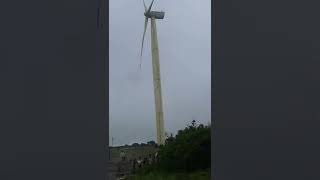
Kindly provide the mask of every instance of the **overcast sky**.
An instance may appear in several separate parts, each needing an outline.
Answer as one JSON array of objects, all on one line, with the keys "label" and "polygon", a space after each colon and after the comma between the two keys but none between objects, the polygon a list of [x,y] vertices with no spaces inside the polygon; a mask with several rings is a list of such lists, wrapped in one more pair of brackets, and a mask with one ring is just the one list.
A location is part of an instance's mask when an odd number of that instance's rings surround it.
[{"label": "overcast sky", "polygon": [[[157,21],[161,77],[163,101],[165,132],[174,133],[183,128],[194,119],[200,123],[208,124],[211,120],[211,0],[205,0],[198,1],[192,0],[155,0],[152,10],[166,11],[165,18]],[[141,41],[144,27],[144,9],[142,0],[109,0],[109,112],[110,146],[111,144],[111,138],[114,137],[114,145],[130,144],[136,142],[145,142],[156,139],[156,131],[152,73],[150,38],[150,20],[149,22],[146,35],[141,70],[139,70]],[[152,0],[146,0],[147,7]]]}]

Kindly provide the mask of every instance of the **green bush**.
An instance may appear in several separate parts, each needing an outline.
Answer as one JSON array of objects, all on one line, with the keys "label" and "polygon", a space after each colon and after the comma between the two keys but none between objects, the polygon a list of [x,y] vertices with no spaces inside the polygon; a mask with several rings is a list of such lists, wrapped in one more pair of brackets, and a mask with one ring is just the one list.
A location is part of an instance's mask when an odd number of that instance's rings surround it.
[{"label": "green bush", "polygon": [[137,179],[141,180],[145,179],[162,180],[162,179],[169,180],[190,180],[195,180],[193,179],[202,180],[206,180],[210,179],[211,150],[211,130],[210,125],[206,126],[201,124],[197,126],[195,121],[192,121],[191,125],[188,125],[185,129],[178,131],[176,136],[171,135],[170,137],[167,137],[165,145],[161,145],[158,152],[159,156],[159,160],[157,164],[149,165],[136,171],[134,176],[128,179]]},{"label": "green bush", "polygon": [[211,156],[211,130],[210,126],[205,126],[201,124],[198,127],[195,122],[194,120],[191,125],[189,125],[183,130],[178,131],[178,133],[175,137],[171,136],[167,138],[165,146],[160,146],[159,155],[159,163],[156,168],[170,172],[176,172],[193,171],[210,168]]}]

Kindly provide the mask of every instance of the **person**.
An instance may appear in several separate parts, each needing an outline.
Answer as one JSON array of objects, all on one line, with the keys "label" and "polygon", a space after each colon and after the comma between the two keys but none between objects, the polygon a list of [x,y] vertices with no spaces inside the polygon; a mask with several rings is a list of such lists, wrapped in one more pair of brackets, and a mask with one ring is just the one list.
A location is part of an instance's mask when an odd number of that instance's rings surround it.
[{"label": "person", "polygon": [[135,159],[133,159],[133,171],[134,173],[136,168],[137,162],[137,160]]},{"label": "person", "polygon": [[152,164],[156,163],[155,162],[155,155],[154,155],[150,158],[152,158]]},{"label": "person", "polygon": [[145,166],[146,165],[148,161],[147,157],[144,157],[143,162],[143,166]]},{"label": "person", "polygon": [[138,162],[138,168],[141,168],[142,164],[142,162],[141,155],[138,159],[137,164]]},{"label": "person", "polygon": [[150,166],[153,162],[152,155],[153,154],[149,154],[149,159],[148,157],[149,163]]},{"label": "person", "polygon": [[120,157],[123,162],[125,159],[125,152],[123,151],[120,152]]},{"label": "person", "polygon": [[158,155],[158,152],[156,152],[155,155],[155,160],[157,163],[159,159]]}]

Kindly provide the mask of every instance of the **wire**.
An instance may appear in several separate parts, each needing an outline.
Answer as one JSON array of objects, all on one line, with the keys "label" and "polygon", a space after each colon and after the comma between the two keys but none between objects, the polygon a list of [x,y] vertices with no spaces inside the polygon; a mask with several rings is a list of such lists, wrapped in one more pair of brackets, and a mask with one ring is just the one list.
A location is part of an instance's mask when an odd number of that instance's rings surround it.
[{"label": "wire", "polygon": [[140,62],[138,68],[141,72],[142,60],[142,55],[140,55]]},{"label": "wire", "polygon": [[141,56],[139,66],[139,70],[141,71],[142,62],[142,58]]}]

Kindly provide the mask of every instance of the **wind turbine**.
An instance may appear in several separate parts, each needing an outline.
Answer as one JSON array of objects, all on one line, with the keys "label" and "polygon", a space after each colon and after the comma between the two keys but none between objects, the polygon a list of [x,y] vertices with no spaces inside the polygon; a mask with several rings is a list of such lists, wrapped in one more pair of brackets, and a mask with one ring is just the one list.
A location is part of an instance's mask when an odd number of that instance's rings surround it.
[{"label": "wind turbine", "polygon": [[160,75],[159,54],[157,37],[156,24],[156,19],[163,19],[165,14],[164,12],[156,11],[151,11],[151,8],[153,4],[154,0],[152,0],[151,4],[150,4],[149,8],[147,8],[144,1],[143,0],[145,10],[144,14],[145,18],[144,33],[143,32],[141,51],[141,57],[142,55],[144,39],[147,27],[149,17],[151,20],[151,41],[152,57],[153,75],[154,91],[155,101],[156,119],[157,141],[157,143],[161,145],[165,143],[164,128],[163,116],[162,101],[161,86]]}]

